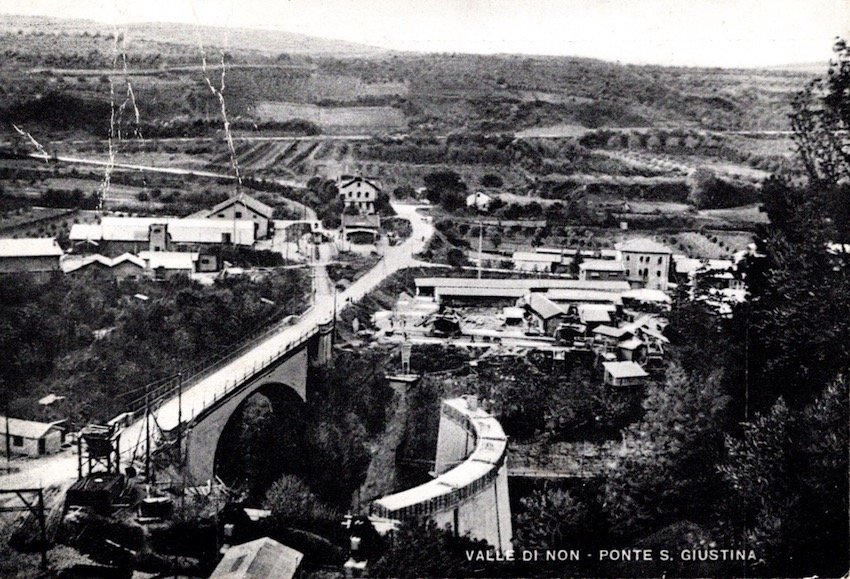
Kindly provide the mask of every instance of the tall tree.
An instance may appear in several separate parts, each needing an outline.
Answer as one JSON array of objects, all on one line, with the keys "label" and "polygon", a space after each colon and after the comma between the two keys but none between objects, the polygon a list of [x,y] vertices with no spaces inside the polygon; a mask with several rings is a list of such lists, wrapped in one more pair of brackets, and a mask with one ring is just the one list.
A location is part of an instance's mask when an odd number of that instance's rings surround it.
[{"label": "tall tree", "polygon": [[713,468],[722,448],[722,426],[728,398],[720,389],[717,373],[698,380],[689,377],[680,367],[673,365],[668,371],[665,385],[651,386],[644,404],[646,413],[642,421],[634,424],[623,432],[623,450],[603,488],[604,503],[616,533],[627,536],[658,527],[683,518],[698,520],[712,513],[719,481]]}]

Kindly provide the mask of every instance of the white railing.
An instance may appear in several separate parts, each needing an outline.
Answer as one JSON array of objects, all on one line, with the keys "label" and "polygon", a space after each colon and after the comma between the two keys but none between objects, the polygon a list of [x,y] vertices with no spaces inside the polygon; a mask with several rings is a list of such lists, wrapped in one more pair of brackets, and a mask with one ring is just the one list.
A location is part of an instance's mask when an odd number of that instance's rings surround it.
[{"label": "white railing", "polygon": [[[472,409],[465,398],[443,401],[441,413],[461,426],[475,438],[475,447],[462,463],[423,485],[377,499],[370,506],[370,514],[393,519],[403,519],[432,515],[452,509],[493,484],[505,462],[507,451],[507,438],[500,426],[491,415],[476,407]],[[481,447],[485,441],[490,443],[488,452]],[[451,481],[466,480],[465,484],[459,485]],[[480,469],[481,464],[486,464],[488,468]]]}]

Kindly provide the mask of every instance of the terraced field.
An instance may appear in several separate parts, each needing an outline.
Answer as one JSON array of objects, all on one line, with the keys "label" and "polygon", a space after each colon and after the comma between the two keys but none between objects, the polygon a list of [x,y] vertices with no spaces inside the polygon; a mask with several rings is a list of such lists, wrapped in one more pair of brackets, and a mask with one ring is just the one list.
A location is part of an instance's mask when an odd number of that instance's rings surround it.
[{"label": "terraced field", "polygon": [[332,107],[281,101],[262,101],[257,104],[254,111],[255,116],[260,120],[281,122],[298,119],[307,120],[320,126],[325,133],[365,132],[374,133],[403,130],[407,129],[407,122],[402,112],[396,108],[385,106]]}]

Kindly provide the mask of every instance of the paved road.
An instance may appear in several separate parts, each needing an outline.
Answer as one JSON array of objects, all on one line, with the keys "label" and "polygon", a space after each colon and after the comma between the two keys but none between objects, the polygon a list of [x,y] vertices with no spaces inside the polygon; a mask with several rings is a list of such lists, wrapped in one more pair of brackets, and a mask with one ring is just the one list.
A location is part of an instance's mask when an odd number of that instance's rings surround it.
[{"label": "paved road", "polygon": [[[294,324],[269,337],[252,349],[183,392],[182,411],[184,420],[198,413],[216,397],[220,397],[258,366],[299,340],[306,333],[313,331],[317,325],[333,318],[335,302],[339,311],[370,292],[392,273],[419,264],[412,255],[422,250],[433,229],[416,210],[416,206],[393,204],[400,217],[408,218],[412,225],[412,236],[400,245],[386,248],[385,256],[371,270],[344,291],[338,293],[334,301],[334,289],[322,266],[316,268],[314,306]],[[56,455],[21,463],[22,472],[0,476],[0,488],[46,486],[76,477],[77,458],[70,450]],[[143,446],[136,448],[138,443],[144,443],[145,424],[143,418],[128,426],[121,434],[122,460],[129,460],[135,447],[137,456],[143,453]],[[164,430],[174,429],[178,422],[178,404],[175,398],[161,406],[155,413],[156,423]]]}]

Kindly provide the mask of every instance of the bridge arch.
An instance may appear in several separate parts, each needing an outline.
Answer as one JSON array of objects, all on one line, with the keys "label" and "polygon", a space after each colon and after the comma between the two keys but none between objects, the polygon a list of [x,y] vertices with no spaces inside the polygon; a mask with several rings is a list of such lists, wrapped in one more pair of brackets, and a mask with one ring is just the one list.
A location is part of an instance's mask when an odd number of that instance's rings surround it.
[{"label": "bridge arch", "polygon": [[[283,383],[270,381],[260,383],[235,409],[221,429],[213,460],[213,473],[229,485],[247,478],[249,487],[254,488],[259,484],[273,482],[266,477],[276,475],[283,464],[275,464],[285,456],[287,464],[297,470],[300,457],[288,455],[300,452],[305,430],[305,402],[291,386]],[[258,419],[263,428],[247,436],[253,444],[246,447],[243,436],[245,427]],[[260,401],[264,403],[253,404]]]},{"label": "bridge arch", "polygon": [[250,379],[243,387],[209,406],[192,421],[184,440],[185,472],[189,481],[195,484],[203,484],[215,477],[216,458],[222,434],[234,414],[243,406],[244,402],[258,392],[262,392],[273,399],[281,401],[295,396],[304,403],[307,399],[306,385],[308,366],[308,348],[303,348],[295,352],[279,365]]}]

